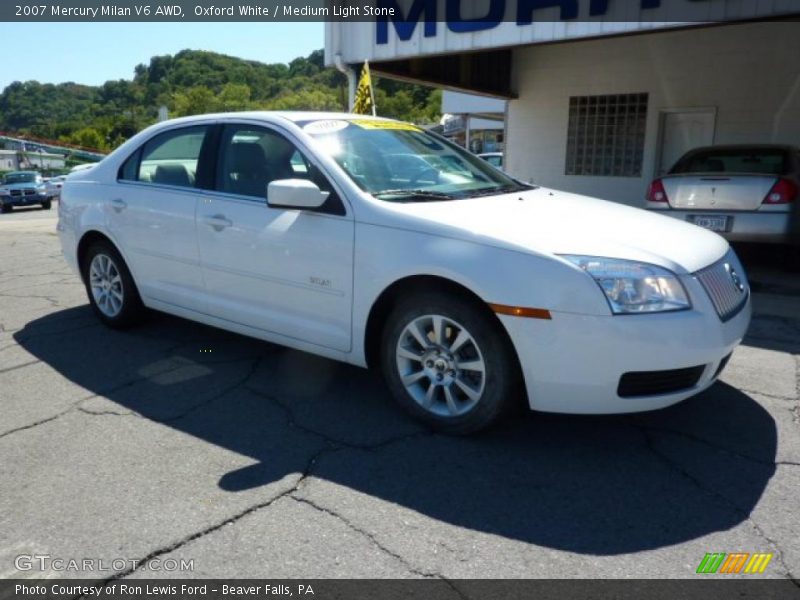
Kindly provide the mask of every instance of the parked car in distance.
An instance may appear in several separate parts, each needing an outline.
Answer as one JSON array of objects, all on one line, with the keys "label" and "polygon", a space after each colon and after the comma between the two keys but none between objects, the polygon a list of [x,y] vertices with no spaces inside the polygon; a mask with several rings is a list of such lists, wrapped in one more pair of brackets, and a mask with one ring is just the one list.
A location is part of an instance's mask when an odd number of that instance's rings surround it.
[{"label": "parked car in distance", "polygon": [[7,173],[0,183],[0,212],[8,213],[15,207],[23,207],[37,204],[48,211],[51,207],[51,197],[41,175],[35,171],[17,171]]},{"label": "parked car in distance", "polygon": [[[155,124],[126,142],[90,171],[69,177],[63,187],[57,226],[65,259],[82,278],[96,316],[111,328],[130,327],[146,307],[363,367],[380,367],[392,395],[405,409],[432,428],[465,434],[489,426],[523,398],[530,409],[567,413],[623,413],[664,408],[712,386],[747,330],[751,315],[748,281],[736,256],[722,237],[700,228],[636,208],[520,183],[448,140],[407,123],[347,113],[250,112],[189,117]],[[414,180],[417,160],[425,162],[425,175]]]},{"label": "parked car in distance", "polygon": [[665,176],[655,179],[647,190],[647,208],[719,233],[729,240],[774,243],[799,242],[798,208],[800,187],[800,148],[782,145],[729,145],[697,148],[686,153]]},{"label": "parked car in distance", "polygon": [[60,197],[61,189],[66,178],[65,174],[60,176],[56,176],[48,179],[45,182],[47,194],[51,196],[51,199],[57,199]]},{"label": "parked car in distance", "polygon": [[489,152],[478,154],[478,156],[493,166],[499,169],[503,169],[503,152]]}]

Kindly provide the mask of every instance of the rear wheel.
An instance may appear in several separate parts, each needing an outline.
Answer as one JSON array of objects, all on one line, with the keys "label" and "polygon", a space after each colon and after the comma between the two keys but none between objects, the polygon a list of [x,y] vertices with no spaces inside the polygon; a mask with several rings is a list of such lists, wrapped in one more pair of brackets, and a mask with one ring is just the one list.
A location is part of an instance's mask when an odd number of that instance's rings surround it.
[{"label": "rear wheel", "polygon": [[382,346],[382,367],[388,386],[399,403],[415,417],[435,429],[449,433],[460,434],[472,433],[493,424],[505,414],[520,388],[516,356],[507,338],[499,332],[499,326],[483,308],[460,296],[442,293],[415,294],[402,302],[390,315],[383,333]]},{"label": "rear wheel", "polygon": [[131,326],[140,321],[144,312],[144,308],[132,277],[121,255],[111,243],[100,241],[92,245],[85,255],[82,266],[82,273],[88,296],[93,309],[102,322],[112,328],[123,329]]},{"label": "rear wheel", "polygon": [[51,200],[47,200],[41,204],[42,209],[46,210],[50,210],[51,208]]}]

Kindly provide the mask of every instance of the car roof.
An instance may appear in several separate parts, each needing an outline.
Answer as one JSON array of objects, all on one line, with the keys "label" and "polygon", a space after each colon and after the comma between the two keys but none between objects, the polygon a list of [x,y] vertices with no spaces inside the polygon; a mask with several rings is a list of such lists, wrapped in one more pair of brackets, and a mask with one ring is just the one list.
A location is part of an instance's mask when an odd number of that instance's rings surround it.
[{"label": "car roof", "polygon": [[243,111],[239,112],[211,113],[171,119],[163,122],[164,126],[174,123],[189,123],[196,121],[215,119],[265,119],[269,120],[277,118],[283,119],[294,123],[299,122],[318,120],[355,120],[394,121],[396,120],[381,117],[342,112],[308,111]]},{"label": "car roof", "polygon": [[294,111],[286,111],[274,112],[264,111],[270,114],[281,117],[294,122],[313,120],[348,120],[355,119],[364,120],[387,121],[395,120],[386,118],[369,115],[363,115],[351,113],[339,112]]}]

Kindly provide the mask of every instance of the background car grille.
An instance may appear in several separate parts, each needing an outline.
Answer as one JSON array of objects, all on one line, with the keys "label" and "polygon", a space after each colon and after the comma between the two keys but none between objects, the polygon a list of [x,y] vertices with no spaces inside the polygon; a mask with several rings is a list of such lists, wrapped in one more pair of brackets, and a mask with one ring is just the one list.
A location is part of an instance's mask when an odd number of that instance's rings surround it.
[{"label": "background car grille", "polygon": [[708,294],[721,320],[726,321],[733,317],[742,309],[746,302],[749,294],[749,290],[744,275],[731,259],[731,255],[729,254],[721,260],[695,273],[695,275]]},{"label": "background car grille", "polygon": [[694,387],[697,383],[705,370],[705,364],[688,368],[656,371],[631,372],[625,373],[621,376],[618,386],[617,394],[621,397],[631,397],[663,394],[676,392]]}]

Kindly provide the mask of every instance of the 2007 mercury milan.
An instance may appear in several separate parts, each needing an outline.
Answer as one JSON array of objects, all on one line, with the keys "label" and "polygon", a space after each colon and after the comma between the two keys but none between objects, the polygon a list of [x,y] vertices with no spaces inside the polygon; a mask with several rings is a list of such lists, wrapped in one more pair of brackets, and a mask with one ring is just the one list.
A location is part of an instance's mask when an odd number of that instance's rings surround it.
[{"label": "2007 mercury milan", "polygon": [[569,413],[609,413],[651,410],[676,403],[713,384],[750,321],[749,287],[742,266],[724,238],[693,225],[618,204],[523,184],[446,140],[408,123],[349,114],[253,112],[190,117],[157,124],[136,135],[94,168],[71,176],[63,187],[58,228],[65,258],[80,273],[97,316],[111,327],[131,326],[146,307],[360,366],[380,365],[393,396],[411,413],[433,427],[456,434],[474,431],[495,422],[524,390],[531,409]]}]

